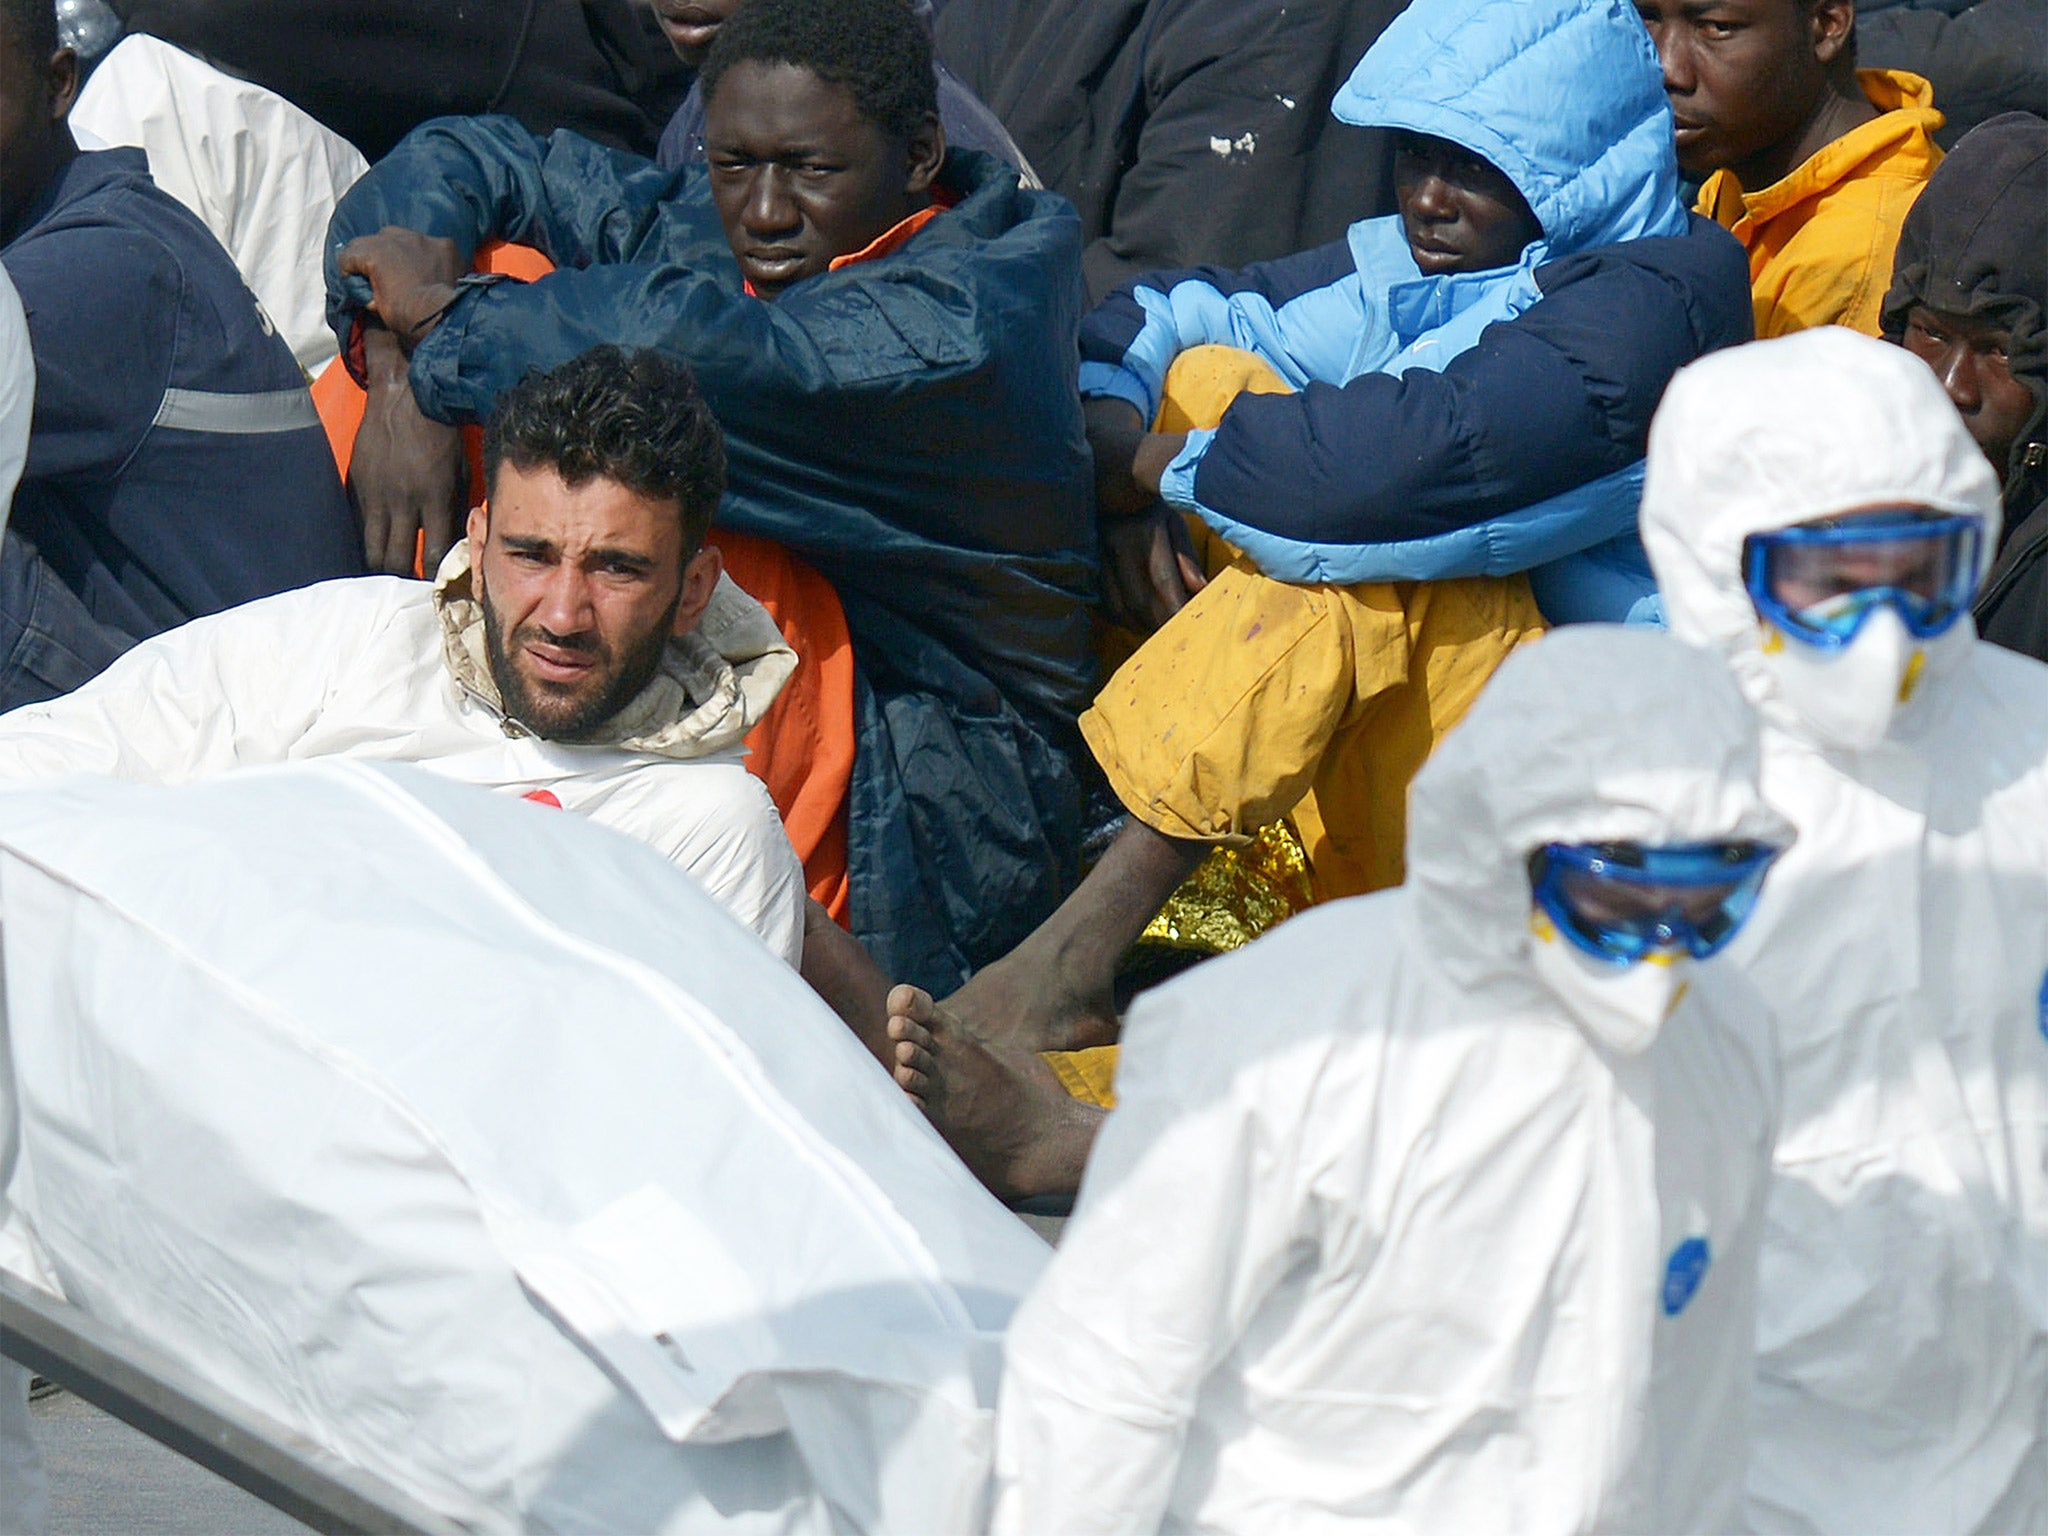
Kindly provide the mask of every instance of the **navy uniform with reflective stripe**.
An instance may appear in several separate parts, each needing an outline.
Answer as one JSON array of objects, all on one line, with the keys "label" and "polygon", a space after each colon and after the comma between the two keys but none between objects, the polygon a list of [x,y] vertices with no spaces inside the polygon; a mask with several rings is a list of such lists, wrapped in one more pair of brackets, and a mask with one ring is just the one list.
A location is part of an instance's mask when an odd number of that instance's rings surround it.
[{"label": "navy uniform with reflective stripe", "polygon": [[[8,563],[41,557],[40,581],[61,583],[117,649],[206,613],[364,568],[360,536],[302,374],[213,235],[189,212],[153,185],[139,149],[80,154],[55,182],[18,237],[0,253],[25,305],[38,378],[28,459],[9,522]],[[22,580],[8,580],[6,608],[18,610]],[[0,653],[0,673],[16,658]]]}]

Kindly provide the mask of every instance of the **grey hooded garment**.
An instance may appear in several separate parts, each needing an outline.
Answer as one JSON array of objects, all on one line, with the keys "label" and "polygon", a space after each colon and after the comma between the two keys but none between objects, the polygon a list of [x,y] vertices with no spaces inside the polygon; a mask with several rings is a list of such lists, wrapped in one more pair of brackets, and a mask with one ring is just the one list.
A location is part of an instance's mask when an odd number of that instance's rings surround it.
[{"label": "grey hooded garment", "polygon": [[1978,628],[1985,639],[2048,661],[2048,120],[2017,111],[1998,117],[1969,134],[1938,168],[1903,224],[1881,321],[1886,339],[1901,340],[1915,304],[1999,326],[2009,334],[2007,357],[2012,376],[2033,391],[2035,407],[2002,467],[2005,535],[1975,607]]}]

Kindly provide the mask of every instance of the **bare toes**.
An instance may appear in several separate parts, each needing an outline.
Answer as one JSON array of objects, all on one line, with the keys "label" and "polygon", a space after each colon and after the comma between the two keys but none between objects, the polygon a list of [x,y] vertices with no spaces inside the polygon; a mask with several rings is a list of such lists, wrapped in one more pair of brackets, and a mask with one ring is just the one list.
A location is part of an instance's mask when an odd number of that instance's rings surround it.
[{"label": "bare toes", "polygon": [[930,1023],[935,1004],[929,993],[923,989],[907,984],[899,984],[889,991],[886,1006],[892,1020],[903,1018],[921,1024]]},{"label": "bare toes", "polygon": [[[927,1035],[925,1046],[908,1039],[898,1039],[893,1048],[892,1076],[903,1090],[922,1102],[933,1092],[937,1063],[935,1056],[927,1047],[929,1039]],[[903,1021],[907,1026],[922,1035],[924,1031]]]},{"label": "bare toes", "polygon": [[888,1038],[897,1044],[899,1052],[906,1047],[922,1053],[933,1053],[937,1047],[934,1035],[922,1025],[910,1019],[899,1016],[890,1018],[887,1028]]}]

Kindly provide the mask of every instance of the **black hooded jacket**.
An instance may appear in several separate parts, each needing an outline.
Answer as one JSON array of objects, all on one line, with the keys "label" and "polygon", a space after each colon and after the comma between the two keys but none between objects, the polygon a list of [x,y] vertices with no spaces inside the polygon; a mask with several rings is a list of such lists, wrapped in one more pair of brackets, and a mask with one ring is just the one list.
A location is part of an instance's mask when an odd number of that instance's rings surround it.
[{"label": "black hooded jacket", "polygon": [[417,124],[442,115],[505,112],[539,135],[564,127],[611,146],[651,155],[661,123],[687,87],[677,60],[630,0],[112,0],[128,31],[153,35],[285,97],[377,161]]},{"label": "black hooded jacket", "polygon": [[1946,122],[1935,138],[1946,149],[1967,131],[1997,115],[2016,109],[2048,114],[2048,3],[2030,0],[1858,0],[1856,28],[1857,63],[1864,67],[1908,70],[1929,80]]},{"label": "black hooded jacket", "polygon": [[1938,169],[1904,222],[1881,321],[1886,339],[1899,341],[1914,305],[1993,323],[2009,333],[2009,369],[2032,391],[2035,406],[2006,463],[2003,495],[2004,529],[1997,558],[1974,607],[1979,633],[1997,644],[2048,662],[2048,120],[2016,111],[1996,117],[1965,136]]},{"label": "black hooded jacket", "polygon": [[1233,269],[1337,241],[1354,221],[1392,209],[1391,159],[1384,135],[1339,123],[1330,114],[1331,97],[1407,0],[950,0],[940,12],[935,33],[938,55],[1001,119],[1046,185],[1074,202],[1082,221],[1085,278],[1093,302],[1142,273],[1214,264]]}]

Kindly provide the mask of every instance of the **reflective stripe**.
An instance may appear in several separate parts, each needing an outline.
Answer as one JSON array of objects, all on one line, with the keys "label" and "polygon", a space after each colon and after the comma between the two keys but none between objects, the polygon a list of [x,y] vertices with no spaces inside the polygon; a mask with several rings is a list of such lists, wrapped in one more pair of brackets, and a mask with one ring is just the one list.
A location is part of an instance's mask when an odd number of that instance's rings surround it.
[{"label": "reflective stripe", "polygon": [[197,432],[245,435],[279,433],[319,427],[320,421],[308,389],[299,388],[260,393],[223,393],[167,388],[153,422],[156,426]]}]

